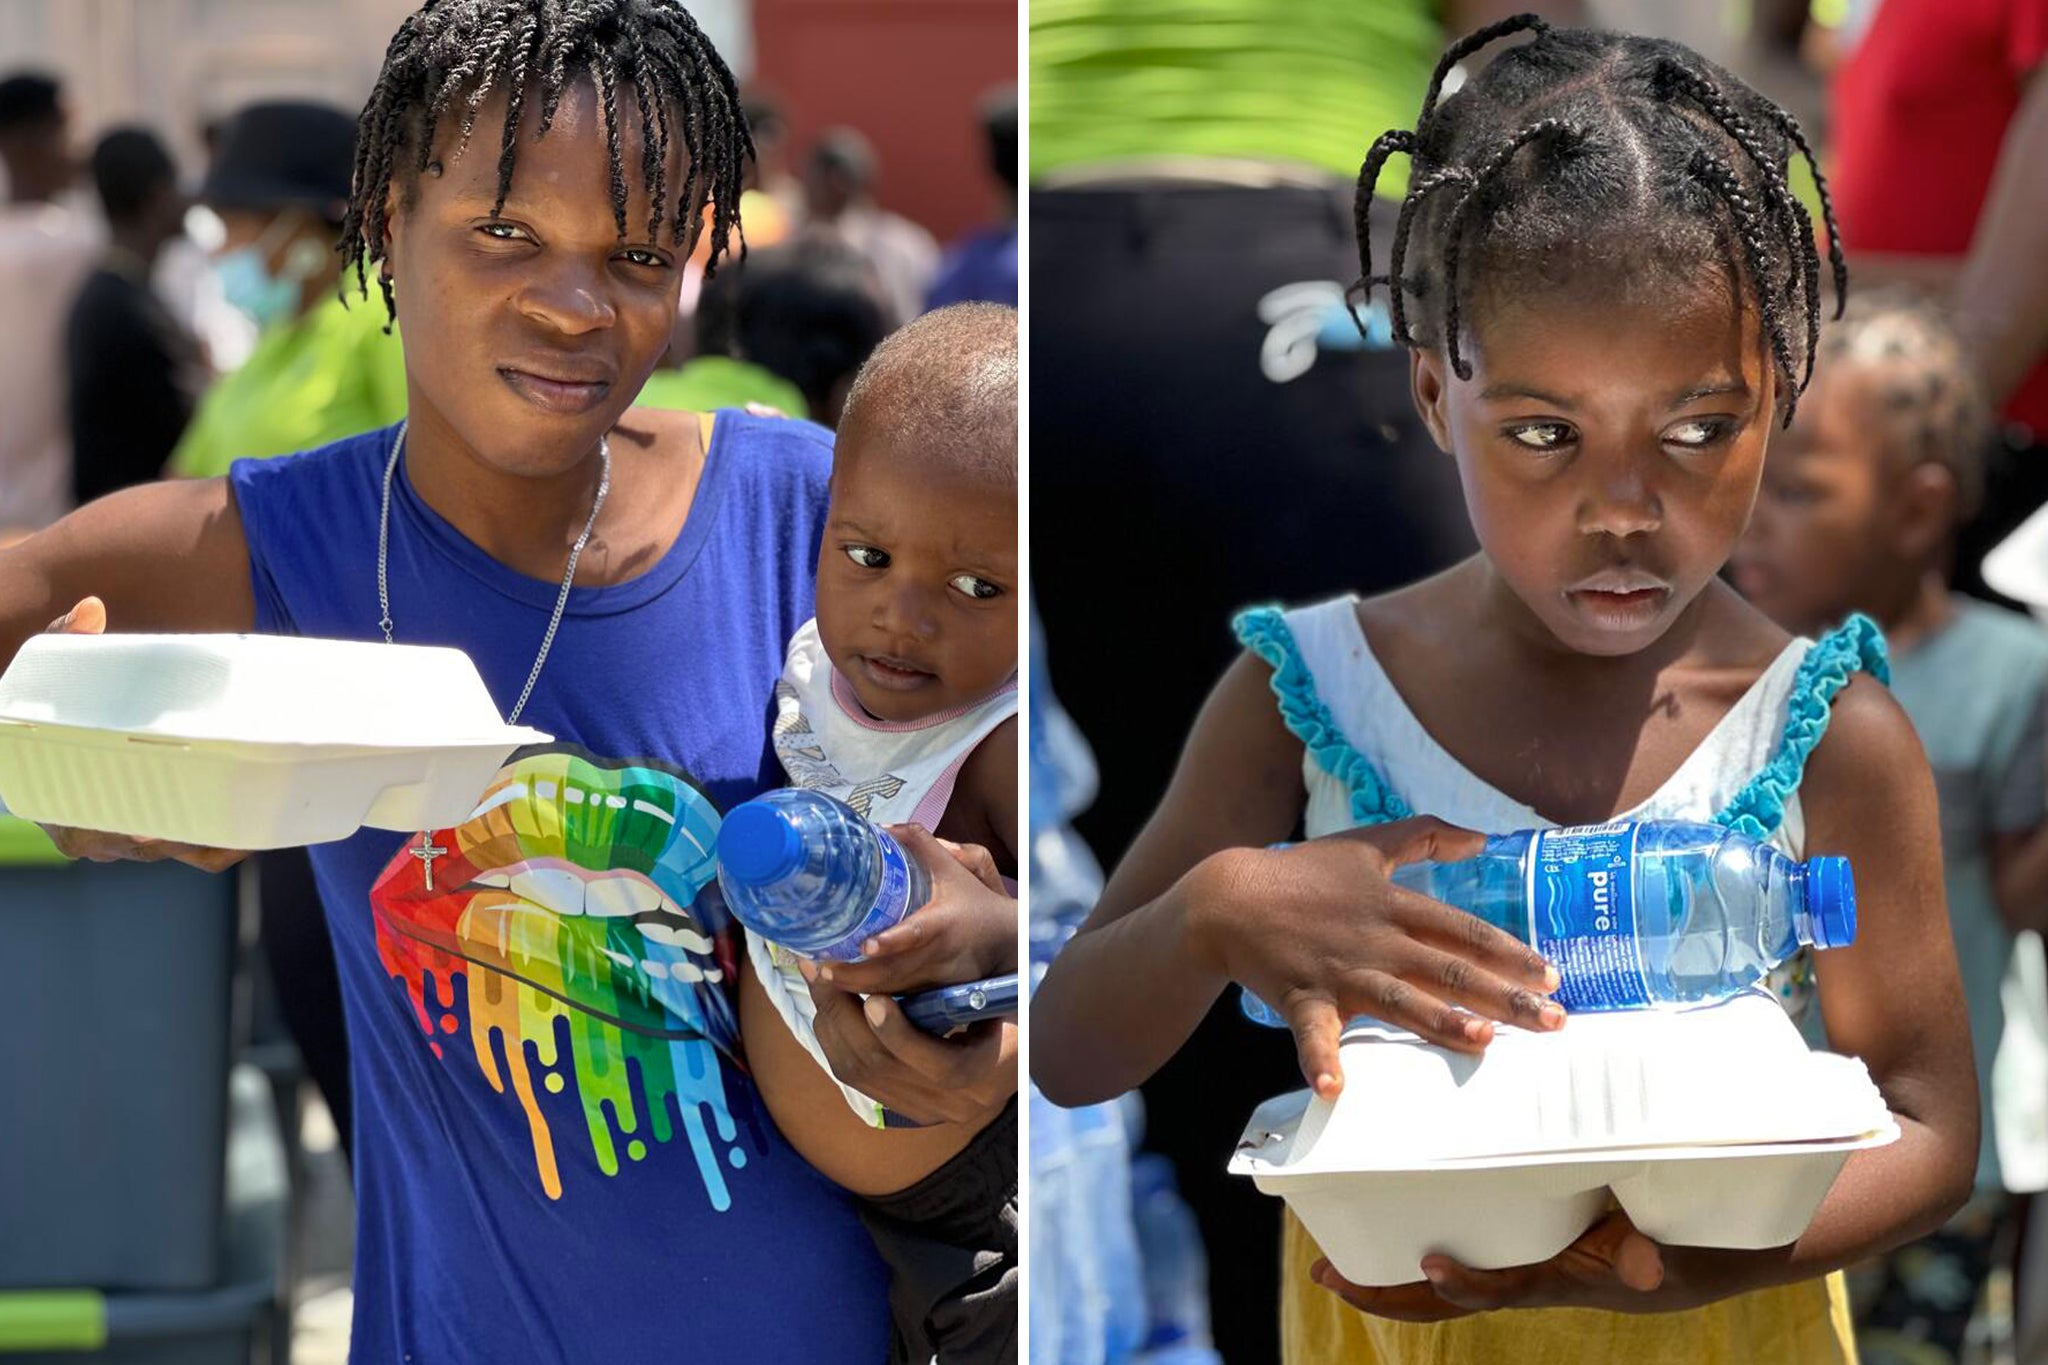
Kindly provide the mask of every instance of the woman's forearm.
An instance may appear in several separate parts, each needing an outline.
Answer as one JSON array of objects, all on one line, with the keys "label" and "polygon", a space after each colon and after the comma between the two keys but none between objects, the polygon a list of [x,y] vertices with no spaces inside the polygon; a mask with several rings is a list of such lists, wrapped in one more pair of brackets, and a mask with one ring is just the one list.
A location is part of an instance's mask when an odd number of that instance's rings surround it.
[{"label": "woman's forearm", "polygon": [[1208,861],[1189,872],[1158,898],[1110,922],[1078,932],[1061,951],[1031,999],[1031,1074],[1041,1091],[1057,1104],[1072,1106],[1108,1100],[1145,1081],[1185,1043],[1229,982],[1198,945],[1198,909],[1214,871]]}]

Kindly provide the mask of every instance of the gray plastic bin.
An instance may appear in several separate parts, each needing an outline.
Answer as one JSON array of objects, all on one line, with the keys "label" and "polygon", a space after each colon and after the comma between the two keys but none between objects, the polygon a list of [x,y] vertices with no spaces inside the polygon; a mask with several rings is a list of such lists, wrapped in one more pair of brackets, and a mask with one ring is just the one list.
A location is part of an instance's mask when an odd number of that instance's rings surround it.
[{"label": "gray plastic bin", "polygon": [[107,1343],[99,1352],[0,1352],[0,1365],[251,1365],[252,1361],[285,1359],[285,1351],[269,1339],[273,1328],[289,1333],[289,1320],[278,1314],[278,1273],[287,1232],[288,1208],[285,1150],[264,1076],[245,1064],[232,1077],[232,1119],[228,1150],[225,1209],[215,1208],[215,1229],[225,1228],[222,1261],[224,1286],[190,1293],[110,1294],[106,1300]]},{"label": "gray plastic bin", "polygon": [[0,1022],[0,1287],[154,1291],[210,1289],[222,1283],[223,1162],[237,908],[237,874],[206,874],[180,864],[120,864],[0,869],[0,940],[8,966]]}]

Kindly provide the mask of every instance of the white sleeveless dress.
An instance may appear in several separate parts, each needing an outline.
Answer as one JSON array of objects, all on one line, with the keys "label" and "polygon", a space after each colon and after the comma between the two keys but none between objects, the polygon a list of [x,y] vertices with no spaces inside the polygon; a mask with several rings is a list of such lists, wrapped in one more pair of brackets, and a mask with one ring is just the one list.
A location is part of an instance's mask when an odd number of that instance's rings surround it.
[{"label": "white sleeveless dress", "polygon": [[[1840,1275],[1752,1292],[1677,1314],[1635,1315],[1544,1309],[1479,1315],[1433,1326],[1368,1318],[1308,1283],[1308,1266],[1320,1253],[1291,1214],[1283,1220],[1282,1354],[1288,1365],[1444,1365],[1451,1361],[1514,1359],[1544,1365],[1587,1359],[1665,1361],[1678,1365],[1733,1365],[1767,1359],[1793,1365],[1840,1365],[1854,1359],[1846,1296]],[[1482,781],[1426,732],[1373,653],[1357,617],[1358,599],[1349,597],[1294,610],[1255,608],[1238,616],[1238,637],[1274,669],[1272,689],[1287,728],[1304,743],[1305,829],[1310,838],[1420,813],[1488,833],[1555,827],[1555,823]],[[1797,789],[1804,765],[1825,730],[1832,700],[1856,670],[1887,677],[1882,640],[1874,624],[1859,616],[1819,641],[1793,640],[1655,794],[1615,820],[1680,819],[1722,823],[1803,859],[1806,828]],[[1773,991],[1795,1019],[1808,1013],[1812,976],[1804,951],[1772,976]]]}]

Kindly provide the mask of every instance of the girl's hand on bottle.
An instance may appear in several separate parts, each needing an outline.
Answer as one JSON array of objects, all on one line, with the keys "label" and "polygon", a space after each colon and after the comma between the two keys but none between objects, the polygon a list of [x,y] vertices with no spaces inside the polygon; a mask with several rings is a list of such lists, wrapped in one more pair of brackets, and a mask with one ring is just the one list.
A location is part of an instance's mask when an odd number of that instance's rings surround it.
[{"label": "girl's hand on bottle", "polygon": [[917,825],[898,825],[888,830],[930,874],[933,894],[924,906],[862,945],[863,961],[856,963],[820,962],[818,976],[835,987],[864,994],[899,993],[978,980],[1017,970],[1018,905],[1005,889],[992,857],[985,848],[942,841]]},{"label": "girl's hand on bottle", "polygon": [[[209,872],[220,872],[246,859],[247,852],[200,847],[159,839],[139,838],[117,834],[45,825],[40,826],[66,857],[101,863],[120,861],[150,862],[175,860]],[[105,605],[97,597],[87,597],[50,625],[44,633],[104,634],[107,621]]]},{"label": "girl's hand on bottle", "polygon": [[1342,1087],[1338,1042],[1345,1021],[1368,1014],[1454,1051],[1477,1053],[1492,1039],[1493,1020],[1549,1030],[1563,1025],[1563,1009],[1543,996],[1558,986],[1557,972],[1529,945],[1472,915],[1391,883],[1389,874],[1406,863],[1472,858],[1484,848],[1484,837],[1429,816],[1347,831],[1279,850],[1234,849],[1212,856],[1189,874],[1190,934],[1194,952],[1221,974],[1247,987],[1283,1015],[1294,1033],[1302,1075],[1320,1096],[1332,1099]]},{"label": "girl's hand on bottle", "polygon": [[1655,1292],[1664,1281],[1661,1250],[1618,1209],[1597,1222],[1557,1256],[1541,1263],[1498,1270],[1473,1270],[1437,1254],[1422,1260],[1423,1281],[1381,1288],[1360,1287],[1340,1277],[1325,1259],[1316,1261],[1310,1273],[1315,1282],[1366,1314],[1413,1322],[1435,1322],[1503,1308],[1570,1307],[1626,1312],[1657,1311]]}]

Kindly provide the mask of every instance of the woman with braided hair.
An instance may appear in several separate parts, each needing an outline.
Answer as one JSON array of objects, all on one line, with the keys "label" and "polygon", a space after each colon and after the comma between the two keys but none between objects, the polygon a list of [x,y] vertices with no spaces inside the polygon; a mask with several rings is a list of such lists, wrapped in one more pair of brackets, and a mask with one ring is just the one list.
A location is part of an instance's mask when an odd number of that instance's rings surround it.
[{"label": "woman with braided hair", "polygon": [[[1785,186],[1788,158],[1806,147],[1791,118],[1692,51],[1666,41],[1549,27],[1522,15],[1451,46],[1415,122],[1374,142],[1357,182],[1361,211],[1389,157],[1406,156],[1411,170],[1386,275],[1375,275],[1362,213],[1360,257],[1368,288],[1385,287],[1422,420],[1456,467],[1481,552],[1445,573],[1385,595],[1244,612],[1235,623],[1245,651],[1212,692],[1161,806],[1037,991],[1032,1012],[1034,1079],[1058,1103],[1096,1102],[1137,1083],[1167,1060],[1231,982],[1281,1007],[1306,1081],[1324,1098],[1341,1091],[1340,1023],[1371,1014],[1456,1053],[1484,1050],[1498,1021],[1543,1031],[1567,1026],[1554,971],[1525,944],[1389,881],[1396,865],[1476,855],[1484,832],[1649,819],[1714,820],[1791,854],[1849,856],[1860,888],[1857,942],[1773,982],[1795,1015],[1816,1006],[1832,1049],[1862,1058],[1900,1126],[1898,1142],[1853,1155],[1796,1244],[1759,1253],[1656,1245],[1615,1210],[1548,1263],[1482,1272],[1430,1254],[1407,1285],[1365,1289],[1338,1278],[1291,1215],[1284,1231],[1281,1349],[1289,1362],[1749,1363],[1853,1361],[1840,1267],[1937,1227],[1970,1190],[1977,1122],[1967,1029],[1943,899],[1934,785],[1910,724],[1883,687],[1883,640],[1864,617],[1816,640],[1788,636],[1719,580],[1755,502],[1769,433],[1792,415],[1811,369],[1824,299],[1813,223]],[[1453,94],[1439,98],[1451,66],[1509,35],[1525,35]],[[1823,198],[1837,296],[1845,282]],[[1124,984],[1141,970],[1154,985],[1139,998]],[[1303,827],[1308,842],[1263,852]]]},{"label": "woman with braided hair", "polygon": [[[632,408],[674,330],[678,269],[704,232],[712,268],[743,250],[735,217],[749,141],[732,75],[679,0],[430,0],[400,26],[361,118],[342,245],[345,290],[402,325],[408,420],[302,454],[235,464],[226,477],[146,486],[104,498],[0,556],[0,660],[36,630],[256,632],[458,646],[471,656],[502,709],[557,739],[513,756],[463,825],[403,836],[368,830],[311,851],[352,1044],[357,1212],[353,1359],[365,1362],[880,1362],[891,1355],[887,1277],[851,1200],[801,1160],[776,1130],[744,1061],[735,998],[747,970],[711,878],[718,813],[778,781],[768,726],[787,639],[814,614],[813,570],[826,507],[830,435],[802,422]],[[972,1121],[1001,1110],[1014,1081],[967,1074],[937,1098],[883,1047],[867,1091],[913,1121]],[[229,864],[241,855],[97,833],[53,831],[73,855]]]}]

